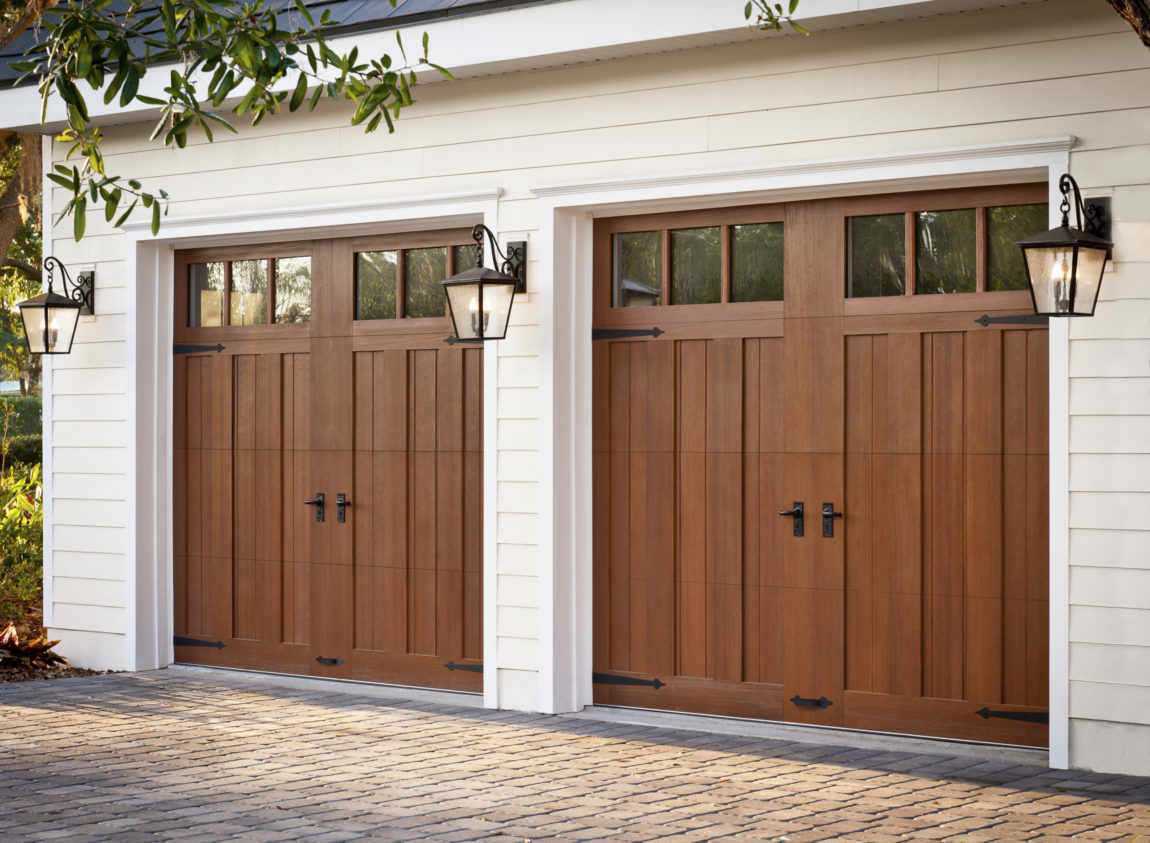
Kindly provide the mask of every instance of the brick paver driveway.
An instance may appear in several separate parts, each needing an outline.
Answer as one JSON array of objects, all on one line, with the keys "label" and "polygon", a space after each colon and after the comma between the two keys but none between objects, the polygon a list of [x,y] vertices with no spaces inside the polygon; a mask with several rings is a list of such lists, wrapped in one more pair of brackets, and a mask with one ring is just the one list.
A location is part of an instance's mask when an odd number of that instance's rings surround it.
[{"label": "brick paver driveway", "polygon": [[231,677],[172,671],[0,686],[0,840],[296,839],[479,840],[859,840],[1135,840],[1150,833],[1150,780],[1059,772],[954,757],[873,751],[689,732],[574,718],[535,716],[306,689],[269,686]]}]

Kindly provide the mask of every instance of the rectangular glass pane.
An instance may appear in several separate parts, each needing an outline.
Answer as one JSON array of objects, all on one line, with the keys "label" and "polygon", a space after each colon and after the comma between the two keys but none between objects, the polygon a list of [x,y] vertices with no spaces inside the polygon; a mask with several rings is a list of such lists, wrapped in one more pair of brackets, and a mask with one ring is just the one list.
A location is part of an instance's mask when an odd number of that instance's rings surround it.
[{"label": "rectangular glass pane", "polygon": [[474,245],[452,246],[453,255],[454,273],[456,274],[475,267],[477,263],[476,247]]},{"label": "rectangular glass pane", "polygon": [[229,324],[235,326],[267,324],[267,305],[268,283],[266,260],[232,261],[232,278],[230,299],[231,307]]},{"label": "rectangular glass pane", "polygon": [[405,285],[405,317],[411,318],[443,317],[446,313],[446,301],[443,287],[441,283],[446,276],[447,254],[446,246],[436,248],[410,249],[404,251]]},{"label": "rectangular glass pane", "polygon": [[1048,203],[993,207],[987,208],[988,266],[988,290],[1028,290],[1028,282],[1021,250],[1015,245],[1016,241],[1045,231],[1049,228]]},{"label": "rectangular glass pane", "polygon": [[214,327],[223,325],[224,292],[225,288],[225,264],[221,262],[188,265],[188,327]]},{"label": "rectangular glass pane", "polygon": [[866,297],[903,295],[905,291],[905,218],[903,214],[854,216],[848,219],[848,297]]},{"label": "rectangular glass pane", "polygon": [[615,234],[613,238],[613,307],[645,306],[661,304],[662,267],[662,237],[660,231],[645,231]]},{"label": "rectangular glass pane", "polygon": [[737,225],[731,227],[732,270],[731,277],[731,302],[768,301],[783,301],[783,222],[759,224]]},{"label": "rectangular glass pane", "polygon": [[392,319],[396,317],[396,296],[398,251],[365,252],[356,254],[356,320]]},{"label": "rectangular glass pane", "polygon": [[916,294],[937,294],[973,292],[977,289],[976,226],[976,209],[962,209],[943,211],[925,211],[916,213],[916,228],[917,234],[916,253],[917,275]]},{"label": "rectangular glass pane", "polygon": [[274,260],[275,286],[275,323],[301,323],[310,321],[311,299],[311,257],[289,257]]},{"label": "rectangular glass pane", "polygon": [[687,304],[716,303],[721,300],[721,227],[712,227],[670,230],[671,278],[671,304]]}]

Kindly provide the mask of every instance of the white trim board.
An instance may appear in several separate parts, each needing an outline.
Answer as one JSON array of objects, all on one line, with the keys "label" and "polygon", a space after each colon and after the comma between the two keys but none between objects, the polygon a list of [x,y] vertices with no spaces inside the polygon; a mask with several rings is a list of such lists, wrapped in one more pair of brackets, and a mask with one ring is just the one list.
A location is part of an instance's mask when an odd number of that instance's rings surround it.
[{"label": "white trim board", "polygon": [[[300,233],[316,237],[440,228],[483,222],[498,233],[498,189],[344,204],[280,208],[248,213],[168,219],[155,239],[145,223],[124,225],[128,302],[127,372],[128,388],[128,506],[133,525],[129,535],[128,566],[128,615],[126,668],[133,671],[164,667],[173,661],[172,517],[169,504],[173,457],[171,436],[174,249],[300,237]],[[495,665],[496,586],[495,582],[496,497],[495,493],[497,373],[495,353],[486,353],[484,368],[484,636],[485,658]],[[497,670],[491,669],[484,674],[484,705],[498,707]]]},{"label": "white trim board", "polygon": [[[540,706],[545,713],[577,711],[593,703],[590,678],[593,640],[591,576],[592,561],[590,412],[592,397],[590,335],[592,324],[591,217],[612,214],[641,213],[726,204],[749,204],[819,196],[898,191],[1040,179],[1051,185],[1053,214],[1058,177],[1067,170],[1074,136],[1062,136],[895,154],[708,172],[672,173],[662,176],[539,186],[532,191],[539,199],[540,249],[550,257],[539,260],[541,364],[542,383],[549,384],[541,408],[540,522],[544,527],[540,552]],[[1063,328],[1050,326],[1050,523],[1051,567],[1050,766],[1068,767],[1068,550],[1068,449],[1067,334]]]}]

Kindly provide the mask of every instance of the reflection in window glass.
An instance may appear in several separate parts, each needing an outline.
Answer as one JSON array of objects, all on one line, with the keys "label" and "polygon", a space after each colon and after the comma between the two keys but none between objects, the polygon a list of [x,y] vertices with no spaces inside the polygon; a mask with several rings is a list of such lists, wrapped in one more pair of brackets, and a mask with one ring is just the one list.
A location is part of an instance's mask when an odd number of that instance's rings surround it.
[{"label": "reflection in window glass", "polygon": [[992,291],[1028,289],[1028,280],[1021,251],[1015,244],[1018,240],[1041,233],[1049,228],[1048,204],[1037,204],[1004,206],[987,208],[988,289]]},{"label": "reflection in window glass", "polygon": [[918,212],[916,216],[917,241],[916,246],[916,259],[917,269],[916,294],[940,294],[966,292],[974,292],[977,288],[976,243],[976,213],[974,209]]},{"label": "reflection in window glass", "polygon": [[731,302],[768,301],[783,301],[783,222],[762,224],[736,225],[731,227],[732,270],[731,277]]},{"label": "reflection in window glass", "polygon": [[848,298],[901,295],[905,293],[905,219],[903,214],[854,216],[848,219]]},{"label": "reflection in window glass", "polygon": [[477,263],[476,247],[474,245],[453,246],[454,275],[475,267]]},{"label": "reflection in window glass", "polygon": [[656,305],[661,304],[662,264],[661,231],[645,231],[615,234],[613,238],[613,307],[624,307]]},{"label": "reflection in window glass", "polygon": [[197,264],[188,266],[189,278],[188,323],[189,327],[215,327],[223,325],[224,294],[225,286],[225,263],[221,262]]},{"label": "reflection in window glass", "polygon": [[443,317],[446,312],[446,301],[442,281],[446,276],[446,263],[447,253],[445,247],[404,250],[405,301],[405,317],[412,318]]},{"label": "reflection in window glass", "polygon": [[394,250],[358,253],[356,267],[356,320],[388,319],[396,317],[396,295],[398,252]]},{"label": "reflection in window glass", "polygon": [[671,278],[671,304],[687,304],[718,303],[721,298],[721,268],[720,227],[713,227],[670,230]]},{"label": "reflection in window glass", "polygon": [[235,326],[267,324],[267,298],[268,290],[267,261],[263,260],[232,261],[230,302],[231,306],[229,324]]},{"label": "reflection in window glass", "polygon": [[275,323],[301,323],[310,321],[311,295],[311,257],[277,258],[274,263],[275,281]]}]

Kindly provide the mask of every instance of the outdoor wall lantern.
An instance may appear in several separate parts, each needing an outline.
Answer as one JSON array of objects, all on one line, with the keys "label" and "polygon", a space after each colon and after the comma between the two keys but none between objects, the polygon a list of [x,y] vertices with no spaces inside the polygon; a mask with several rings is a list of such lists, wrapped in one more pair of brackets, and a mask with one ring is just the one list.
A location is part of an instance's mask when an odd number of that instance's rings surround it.
[{"label": "outdoor wall lantern", "polygon": [[[1015,244],[1022,250],[1036,314],[1058,317],[1093,316],[1105,266],[1110,257],[1113,244],[1109,239],[1108,200],[1088,200],[1084,206],[1076,181],[1067,173],[1060,178],[1062,222],[1058,228],[1019,241]],[[1072,188],[1077,227],[1072,229],[1069,224],[1070,195]]]},{"label": "outdoor wall lantern", "polygon": [[[483,224],[477,224],[471,232],[476,244],[476,266],[442,280],[455,330],[455,338],[449,338],[449,342],[478,342],[503,339],[506,334],[515,293],[525,293],[526,241],[509,242],[507,255],[499,249],[493,232]],[[498,270],[484,267],[484,234],[489,238],[493,255],[498,259]]]},{"label": "outdoor wall lantern", "polygon": [[[48,291],[38,296],[18,303],[30,354],[68,354],[71,349],[80,314],[91,315],[94,311],[94,271],[77,275],[77,280],[73,282],[65,266],[55,257],[51,256],[44,260],[43,266],[48,274]],[[61,275],[61,284],[65,295],[58,294],[53,289],[54,275],[57,268]]]}]

